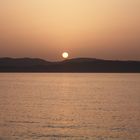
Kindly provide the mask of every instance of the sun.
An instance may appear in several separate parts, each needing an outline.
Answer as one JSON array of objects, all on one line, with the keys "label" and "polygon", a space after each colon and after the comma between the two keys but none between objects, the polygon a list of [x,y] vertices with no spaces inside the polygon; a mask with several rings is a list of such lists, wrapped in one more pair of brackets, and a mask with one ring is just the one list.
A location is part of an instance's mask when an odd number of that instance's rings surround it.
[{"label": "sun", "polygon": [[66,59],[66,58],[70,57],[69,56],[68,52],[63,52],[62,55],[62,57]]}]

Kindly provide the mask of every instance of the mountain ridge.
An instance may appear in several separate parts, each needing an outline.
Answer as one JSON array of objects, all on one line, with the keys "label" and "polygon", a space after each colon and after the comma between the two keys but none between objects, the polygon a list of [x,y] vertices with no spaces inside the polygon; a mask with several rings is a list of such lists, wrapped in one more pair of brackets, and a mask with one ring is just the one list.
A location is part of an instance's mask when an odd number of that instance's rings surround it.
[{"label": "mountain ridge", "polygon": [[128,60],[108,60],[93,58],[75,58],[58,61],[53,62],[45,60],[38,58],[18,58],[2,57],[4,58],[0,58],[0,72],[121,72],[136,72],[140,73],[140,61]]}]

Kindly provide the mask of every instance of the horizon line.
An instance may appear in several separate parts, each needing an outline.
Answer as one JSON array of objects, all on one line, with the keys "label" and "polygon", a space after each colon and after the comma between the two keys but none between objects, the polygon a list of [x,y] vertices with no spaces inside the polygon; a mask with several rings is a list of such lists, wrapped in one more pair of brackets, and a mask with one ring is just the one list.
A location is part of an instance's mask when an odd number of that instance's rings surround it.
[{"label": "horizon line", "polygon": [[136,60],[124,59],[106,59],[91,57],[73,57],[65,59],[63,58],[60,60],[51,60],[38,57],[9,57],[5,56],[7,57],[0,57],[0,59],[38,59],[43,60],[47,62],[47,61],[50,62],[62,62],[67,60],[82,59],[92,59],[96,60],[111,61],[133,61],[140,62],[140,60]]}]

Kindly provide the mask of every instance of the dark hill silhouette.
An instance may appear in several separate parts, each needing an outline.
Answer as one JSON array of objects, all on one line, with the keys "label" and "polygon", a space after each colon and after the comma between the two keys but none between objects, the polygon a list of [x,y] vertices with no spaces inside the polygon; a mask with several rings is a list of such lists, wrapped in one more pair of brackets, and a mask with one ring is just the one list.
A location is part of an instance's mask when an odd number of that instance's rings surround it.
[{"label": "dark hill silhouette", "polygon": [[36,58],[0,58],[0,72],[140,72],[140,61],[121,61],[109,60],[105,60],[93,58],[78,58],[68,59],[63,61],[55,62],[51,62]]},{"label": "dark hill silhouette", "polygon": [[8,58],[0,58],[0,65],[8,65],[15,66],[13,65],[18,66],[16,65],[21,66],[27,65],[25,66],[30,65],[40,65],[48,63],[47,62],[47,61],[37,58],[10,58],[6,57]]},{"label": "dark hill silhouette", "polygon": [[62,62],[79,62],[77,63],[84,62],[89,62],[93,61],[91,62],[96,61],[104,61],[102,59],[90,58],[74,58],[70,59],[67,59]]}]

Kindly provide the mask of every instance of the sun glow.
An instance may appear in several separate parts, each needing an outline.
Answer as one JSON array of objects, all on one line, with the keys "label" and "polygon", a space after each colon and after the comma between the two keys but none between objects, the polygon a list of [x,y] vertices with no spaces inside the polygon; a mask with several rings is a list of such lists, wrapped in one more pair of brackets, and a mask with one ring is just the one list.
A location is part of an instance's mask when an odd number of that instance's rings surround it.
[{"label": "sun glow", "polygon": [[68,59],[69,55],[67,52],[63,52],[62,55],[62,57],[66,59],[67,57]]}]

